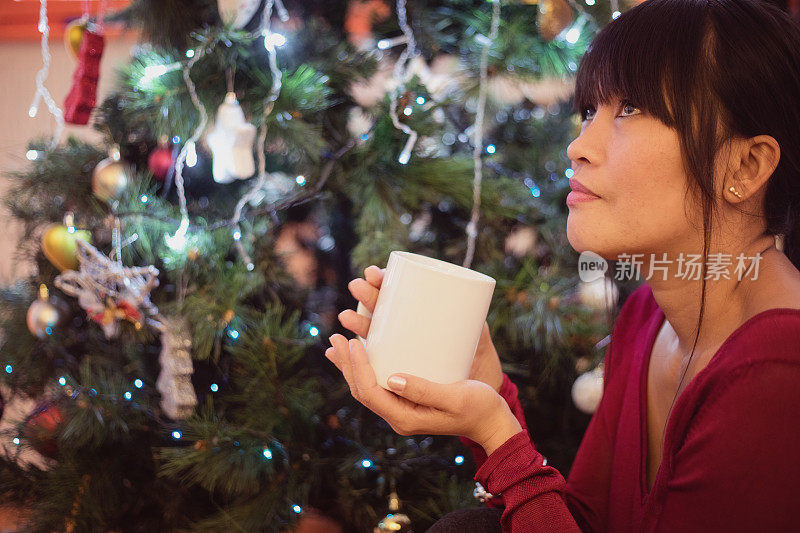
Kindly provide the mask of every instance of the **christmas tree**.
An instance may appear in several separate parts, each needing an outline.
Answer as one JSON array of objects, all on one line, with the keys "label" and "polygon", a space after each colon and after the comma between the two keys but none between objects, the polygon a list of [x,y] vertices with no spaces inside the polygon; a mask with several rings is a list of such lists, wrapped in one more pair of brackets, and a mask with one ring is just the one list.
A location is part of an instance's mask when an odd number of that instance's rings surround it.
[{"label": "christmas tree", "polygon": [[[391,2],[387,0],[309,1],[135,0],[121,13],[91,13],[72,27],[77,62],[73,88],[61,111],[40,82],[31,114],[44,102],[58,124],[53,138],[30,142],[28,169],[16,175],[6,204],[27,229],[18,251],[38,266],[30,277],[2,290],[0,367],[6,392],[36,399],[36,408],[1,436],[0,495],[29,507],[29,531],[287,531],[320,512],[336,522],[340,531],[390,530],[384,516],[404,514],[419,532],[451,510],[475,504],[472,459],[456,437],[399,435],[385,422],[353,400],[342,376],[323,356],[329,334],[346,332],[335,317],[355,304],[346,284],[370,265],[385,266],[391,250],[407,250],[474,268],[498,280],[487,320],[506,373],[516,382],[537,446],[560,471],[567,472],[601,388],[603,351],[621,283],[607,300],[607,284],[579,282],[576,255],[564,236],[569,170],[566,147],[580,129],[571,98],[573,74],[595,32],[626,7],[589,0]],[[114,93],[94,107],[104,25],[124,22],[143,37],[129,63],[120,68]],[[59,137],[62,122],[90,123],[106,137],[103,147]],[[44,458],[36,464],[20,460],[21,451],[33,449]],[[45,1],[39,31],[48,32]]]}]

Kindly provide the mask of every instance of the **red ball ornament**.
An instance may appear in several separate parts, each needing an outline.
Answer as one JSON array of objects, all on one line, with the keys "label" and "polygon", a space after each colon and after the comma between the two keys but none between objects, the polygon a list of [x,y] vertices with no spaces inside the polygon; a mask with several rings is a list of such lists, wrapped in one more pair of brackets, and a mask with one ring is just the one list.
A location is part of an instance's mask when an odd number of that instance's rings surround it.
[{"label": "red ball ornament", "polygon": [[56,438],[56,432],[63,419],[61,411],[57,405],[50,403],[43,403],[38,405],[28,417],[25,423],[24,430],[24,436],[31,446],[35,450],[42,455],[51,458],[55,458],[58,452],[58,448]]},{"label": "red ball ornament", "polygon": [[148,168],[152,173],[154,178],[159,182],[164,182],[173,166],[174,162],[173,157],[173,149],[167,144],[161,144],[151,152],[148,158]]}]

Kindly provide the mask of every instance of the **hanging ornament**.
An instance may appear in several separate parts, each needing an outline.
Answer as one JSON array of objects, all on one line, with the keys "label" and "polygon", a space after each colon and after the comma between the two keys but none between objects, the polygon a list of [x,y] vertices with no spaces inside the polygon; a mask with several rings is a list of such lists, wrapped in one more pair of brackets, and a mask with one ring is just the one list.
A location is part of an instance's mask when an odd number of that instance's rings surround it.
[{"label": "hanging ornament", "polygon": [[157,390],[161,393],[161,407],[167,415],[174,420],[184,419],[192,414],[197,404],[197,400],[191,378],[194,371],[191,355],[191,331],[185,319],[179,318],[169,318],[161,317],[161,334],[162,347],[159,359],[161,367],[160,373],[156,383]]},{"label": "hanging ornament", "polygon": [[91,233],[86,230],[77,230],[69,221],[73,217],[69,214],[64,218],[68,220],[67,225],[57,224],[50,225],[45,231],[42,237],[42,249],[44,254],[51,263],[61,271],[77,269],[78,265],[77,248],[77,240],[83,240],[87,242],[91,242]]},{"label": "hanging ornament", "polygon": [[77,59],[80,50],[83,37],[88,28],[89,16],[84,16],[79,19],[75,19],[67,24],[64,34],[65,46],[69,54],[75,59]]},{"label": "hanging ornament", "polygon": [[401,513],[397,513],[400,507],[400,501],[395,491],[392,491],[389,497],[389,507],[390,513],[385,516],[374,529],[373,533],[396,532],[405,532],[409,533],[412,531],[411,522],[408,516]]},{"label": "hanging ornament", "polygon": [[597,311],[610,311],[616,306],[619,294],[616,284],[610,279],[604,276],[602,276],[590,281],[583,281],[579,282],[578,291],[579,300],[584,306]]},{"label": "hanging ornament", "polygon": [[369,132],[372,128],[374,124],[374,118],[364,111],[362,107],[358,106],[350,108],[348,112],[347,127],[348,133],[360,143],[365,142],[368,137]]},{"label": "hanging ornament", "polygon": [[229,183],[236,179],[245,179],[251,177],[255,172],[255,167],[253,151],[256,129],[254,125],[246,121],[244,114],[233,92],[228,92],[217,112],[214,128],[207,136],[207,143],[212,152],[213,160],[212,169],[214,180],[219,183]]},{"label": "hanging ornament", "polygon": [[173,156],[173,148],[165,135],[160,140],[158,145],[150,154],[148,158],[148,167],[156,181],[163,183],[167,178],[169,174],[174,168],[175,160]]},{"label": "hanging ornament", "polygon": [[217,0],[218,11],[221,19],[225,25],[229,25],[236,29],[240,29],[247,25],[252,20],[260,5],[260,0]]},{"label": "hanging ornament", "polygon": [[494,101],[507,106],[514,106],[522,103],[525,97],[519,86],[518,80],[509,76],[501,75],[496,75],[489,78],[487,84],[487,88],[488,94]]},{"label": "hanging ornament", "polygon": [[92,191],[95,196],[104,201],[109,202],[118,200],[128,186],[132,173],[129,165],[120,158],[119,146],[115,145],[109,150],[109,157],[100,161],[94,170],[92,178]]},{"label": "hanging ornament", "polygon": [[100,71],[100,62],[104,46],[104,35],[97,30],[87,30],[83,34],[78,55],[78,64],[74,72],[72,85],[64,103],[64,118],[67,123],[82,125],[87,124],[96,101],[97,87]]},{"label": "hanging ornament", "polygon": [[574,79],[549,77],[537,80],[525,81],[521,80],[518,84],[519,89],[530,102],[545,107],[549,105],[567,101],[570,99],[574,91]]},{"label": "hanging ornament", "polygon": [[579,410],[587,414],[593,414],[600,402],[603,392],[603,379],[604,373],[602,363],[594,369],[580,375],[573,384],[571,391],[572,398],[575,405]]},{"label": "hanging ornament", "polygon": [[572,8],[568,4],[566,0],[540,0],[538,3],[538,16],[536,22],[538,31],[543,40],[547,41],[551,41],[572,22],[573,18]]},{"label": "hanging ornament", "polygon": [[39,298],[31,304],[27,312],[26,320],[29,331],[39,338],[43,338],[52,333],[52,330],[60,320],[60,315],[59,310],[49,301],[47,285],[41,284],[39,290]]},{"label": "hanging ornament", "polygon": [[388,18],[391,13],[391,9],[384,0],[351,0],[348,4],[345,16],[344,29],[347,34],[348,39],[357,49],[365,51],[375,46],[375,41],[372,29],[374,24]]},{"label": "hanging ornament", "polygon": [[159,312],[149,299],[149,293],[158,283],[158,271],[154,266],[140,267],[124,267],[119,258],[119,248],[118,235],[114,237],[116,258],[112,259],[102,254],[91,245],[83,241],[78,242],[79,269],[60,273],[55,280],[56,286],[68,295],[74,296],[90,318],[101,326],[107,338],[115,338],[119,333],[119,324],[121,320],[131,321],[140,329],[143,320],[142,310],[153,316]]},{"label": "hanging ornament", "polygon": [[63,419],[61,411],[56,404],[46,401],[39,404],[26,419],[23,428],[23,435],[32,448],[45,457],[54,458],[58,455],[58,447],[56,437],[57,430]]},{"label": "hanging ornament", "polygon": [[505,253],[517,257],[523,257],[531,253],[536,249],[537,241],[537,234],[535,229],[530,226],[519,226],[513,230],[505,239]]}]

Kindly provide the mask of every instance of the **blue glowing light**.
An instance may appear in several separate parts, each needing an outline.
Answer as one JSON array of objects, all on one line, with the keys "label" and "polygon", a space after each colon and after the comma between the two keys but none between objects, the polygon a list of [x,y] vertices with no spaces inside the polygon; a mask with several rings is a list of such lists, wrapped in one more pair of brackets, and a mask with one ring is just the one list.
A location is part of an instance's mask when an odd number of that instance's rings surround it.
[{"label": "blue glowing light", "polygon": [[463,464],[464,460],[464,456],[460,455],[459,455],[454,458],[454,460],[455,464],[459,464],[457,465]]},{"label": "blue glowing light", "polygon": [[425,103],[425,98],[421,96],[418,96],[416,99],[417,104],[422,105]]},{"label": "blue glowing light", "polygon": [[532,187],[530,190],[533,197],[534,197],[538,198],[541,194],[541,192],[539,188],[537,187]]},{"label": "blue glowing light", "polygon": [[294,512],[298,514],[301,513],[302,510],[300,506],[296,504],[292,506],[292,508]]},{"label": "blue glowing light", "polygon": [[228,331],[228,335],[233,339],[238,339],[239,335],[239,333],[237,330],[233,329],[229,329]]},{"label": "blue glowing light", "polygon": [[263,451],[263,456],[267,459],[272,459],[272,451],[267,448],[266,447]]},{"label": "blue glowing light", "polygon": [[127,390],[124,394],[124,398],[129,401],[132,399],[132,393],[128,391]]},{"label": "blue glowing light", "polygon": [[13,372],[13,368],[12,365],[8,364],[10,365],[6,365],[5,368],[6,373],[10,373],[9,374]]},{"label": "blue glowing light", "polygon": [[12,440],[12,441],[15,445],[19,445],[20,443],[20,439],[18,437],[14,437]]},{"label": "blue glowing light", "polygon": [[363,461],[362,459],[361,465],[365,468],[369,468],[373,465],[372,461],[368,459],[364,459]]},{"label": "blue glowing light", "polygon": [[62,377],[59,378],[58,383],[62,386],[66,385],[66,378],[62,376]]},{"label": "blue glowing light", "polygon": [[489,144],[486,148],[486,152],[490,154],[494,154],[496,152],[496,148],[495,145]]},{"label": "blue glowing light", "polygon": [[565,175],[567,178],[571,178],[574,174],[574,170],[571,168],[569,168],[565,170]]},{"label": "blue glowing light", "polygon": [[140,379],[136,379],[134,382],[135,387],[141,389],[143,386],[143,381]]},{"label": "blue glowing light", "polygon": [[317,327],[312,326],[309,330],[309,334],[313,337],[315,337],[319,335],[319,331]]},{"label": "blue glowing light", "polygon": [[175,440],[179,440],[182,436],[182,434],[181,432],[176,430],[172,432],[172,436]]},{"label": "blue glowing light", "polygon": [[147,195],[143,194],[140,197],[140,201],[143,203],[147,203],[149,199]]},{"label": "blue glowing light", "polygon": [[219,386],[215,383],[212,383],[210,386],[210,390],[213,392],[217,392],[219,390]]}]

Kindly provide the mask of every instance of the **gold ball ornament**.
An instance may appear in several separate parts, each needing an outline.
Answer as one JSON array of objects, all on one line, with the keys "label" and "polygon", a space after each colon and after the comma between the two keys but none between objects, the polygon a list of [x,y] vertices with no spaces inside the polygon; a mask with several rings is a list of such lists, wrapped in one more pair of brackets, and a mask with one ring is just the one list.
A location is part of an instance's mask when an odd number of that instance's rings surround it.
[{"label": "gold ball ornament", "polygon": [[118,148],[113,148],[109,157],[101,161],[95,168],[92,178],[92,191],[95,196],[104,201],[108,202],[116,200],[121,196],[127,187],[130,180],[131,170],[127,163],[123,162],[120,157]]},{"label": "gold ball ornament", "polygon": [[396,492],[392,491],[389,497],[389,507],[390,513],[385,516],[373,530],[373,533],[396,532],[401,532],[406,533],[412,531],[411,522],[408,516],[398,512],[400,507],[400,500]]},{"label": "gold ball ornament", "polygon": [[45,285],[40,285],[40,291],[39,298],[31,304],[27,312],[26,319],[27,326],[30,332],[39,338],[43,338],[52,333],[52,330],[60,320],[60,315],[58,310],[48,299],[48,292]]},{"label": "gold ball ornament", "polygon": [[408,516],[404,514],[394,514],[390,513],[379,522],[378,526],[374,529],[374,533],[395,532],[412,532],[411,522]]},{"label": "gold ball ornament", "polygon": [[64,34],[65,46],[68,52],[72,57],[73,59],[77,59],[84,35],[88,28],[88,19],[84,18],[71,21],[67,25]]},{"label": "gold ball ornament", "polygon": [[82,239],[91,244],[91,233],[86,230],[78,230],[71,226],[68,227],[61,224],[52,224],[45,231],[42,238],[42,250],[49,261],[61,271],[70,270],[77,270],[79,265],[77,254],[77,240]]},{"label": "gold ball ornament", "polygon": [[566,0],[542,0],[538,2],[538,15],[536,23],[540,36],[546,41],[551,41],[572,22],[573,18],[572,8],[568,4]]}]

